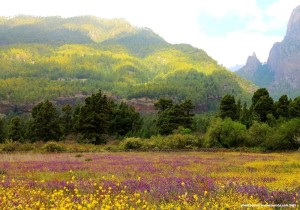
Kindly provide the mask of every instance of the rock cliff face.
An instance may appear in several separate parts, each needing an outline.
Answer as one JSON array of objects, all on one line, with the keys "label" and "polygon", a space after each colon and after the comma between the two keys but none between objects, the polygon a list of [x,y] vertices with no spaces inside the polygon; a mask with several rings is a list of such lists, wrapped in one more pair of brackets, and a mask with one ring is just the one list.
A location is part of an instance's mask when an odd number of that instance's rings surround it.
[{"label": "rock cliff face", "polygon": [[243,68],[241,68],[238,72],[239,75],[244,77],[248,79],[253,81],[256,78],[254,78],[257,73],[257,71],[262,65],[262,64],[257,57],[255,53],[253,53],[253,55],[248,57],[246,64]]},{"label": "rock cliff face", "polygon": [[[294,97],[300,95],[300,6],[296,7],[292,13],[288,24],[286,36],[284,38],[282,42],[275,43],[270,51],[268,60],[266,64],[254,64],[253,62],[249,62],[240,70],[237,73],[241,76],[252,81],[257,85],[267,87],[273,96],[279,96],[283,94],[287,94],[291,97]],[[261,78],[265,78],[262,83]],[[249,60],[250,58],[253,60],[250,55]]]}]

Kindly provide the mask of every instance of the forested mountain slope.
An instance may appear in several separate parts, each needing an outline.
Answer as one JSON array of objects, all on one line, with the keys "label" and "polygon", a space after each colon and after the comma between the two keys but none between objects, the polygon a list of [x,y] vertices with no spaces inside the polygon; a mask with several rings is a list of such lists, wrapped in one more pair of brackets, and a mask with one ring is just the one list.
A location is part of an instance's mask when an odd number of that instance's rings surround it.
[{"label": "forested mountain slope", "polygon": [[44,99],[55,99],[63,97],[72,97],[88,95],[100,89],[112,96],[129,100],[133,98],[142,98],[146,97],[155,100],[161,97],[170,97],[178,101],[189,99],[207,109],[215,109],[221,97],[227,93],[233,94],[242,99],[248,99],[255,89],[254,85],[240,78],[227,70],[210,57],[204,51],[185,44],[173,45],[168,43],[162,38],[149,29],[134,27],[122,19],[106,20],[88,16],[63,19],[59,17],[42,17],[19,16],[14,18],[0,18],[0,101],[18,105],[26,103],[35,103]]}]

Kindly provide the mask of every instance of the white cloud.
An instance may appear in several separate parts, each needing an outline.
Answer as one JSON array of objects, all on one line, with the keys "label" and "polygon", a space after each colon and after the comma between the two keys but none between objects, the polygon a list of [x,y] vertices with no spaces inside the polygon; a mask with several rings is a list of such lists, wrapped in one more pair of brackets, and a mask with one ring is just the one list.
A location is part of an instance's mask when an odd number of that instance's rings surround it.
[{"label": "white cloud", "polygon": [[213,37],[202,36],[200,41],[196,44],[202,46],[208,53],[211,56],[215,59],[221,64],[227,67],[233,66],[237,64],[245,64],[248,56],[255,52],[258,58],[263,62],[267,61],[269,51],[275,42],[281,41],[282,37],[275,36],[267,37],[259,33],[251,33],[243,31],[233,32],[226,35],[225,36]]},{"label": "white cloud", "polygon": [[287,26],[287,22],[294,8],[296,8],[299,4],[300,6],[300,0],[278,0],[277,2],[272,5],[265,11],[265,15],[269,17],[271,21],[268,23],[268,27],[271,28],[278,28],[278,27],[282,28],[286,28]]}]

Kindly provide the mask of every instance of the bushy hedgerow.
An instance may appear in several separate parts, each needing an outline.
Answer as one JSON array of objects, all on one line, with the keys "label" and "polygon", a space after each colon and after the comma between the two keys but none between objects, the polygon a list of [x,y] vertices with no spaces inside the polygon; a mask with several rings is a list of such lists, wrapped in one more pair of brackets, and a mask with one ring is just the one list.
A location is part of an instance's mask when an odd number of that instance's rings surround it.
[{"label": "bushy hedgerow", "polygon": [[167,136],[153,136],[149,139],[133,138],[127,138],[122,141],[119,146],[120,151],[121,150],[162,150],[169,149],[173,150],[184,149],[190,149],[197,148],[201,146],[201,143],[197,137],[193,135],[189,134],[181,134],[177,133],[179,134],[174,134]]}]

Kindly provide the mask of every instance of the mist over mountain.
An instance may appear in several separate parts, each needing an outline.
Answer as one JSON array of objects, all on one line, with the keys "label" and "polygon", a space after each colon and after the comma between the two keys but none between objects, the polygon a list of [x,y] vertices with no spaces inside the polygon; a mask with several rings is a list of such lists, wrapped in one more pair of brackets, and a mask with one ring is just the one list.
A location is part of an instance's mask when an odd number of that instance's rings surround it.
[{"label": "mist over mountain", "polygon": [[256,87],[249,82],[240,78],[220,65],[204,51],[187,44],[170,44],[150,29],[134,27],[122,19],[113,19],[109,20],[88,16],[75,17],[71,18],[19,16],[11,18],[0,17],[0,101],[10,107],[17,109],[26,104],[33,104],[45,99],[61,101],[82,98],[100,89],[112,97],[125,100],[136,106],[153,106],[153,102],[161,97],[169,97],[178,102],[189,98],[196,104],[200,111],[204,111],[216,109],[222,96],[229,93],[244,100],[248,100]]},{"label": "mist over mountain", "polygon": [[245,66],[238,71],[237,70],[237,74],[243,77],[252,81],[257,85],[263,87],[267,87],[273,96],[278,97],[284,94],[287,94],[291,97],[297,97],[300,93],[300,25],[300,5],[298,7],[294,9],[289,20],[286,34],[282,42],[275,43],[270,51],[269,56],[267,63],[262,63],[254,56],[250,56]]},{"label": "mist over mountain", "polygon": [[234,72],[242,68],[244,65],[240,64],[236,64],[236,65],[229,67],[228,68],[229,70]]}]

